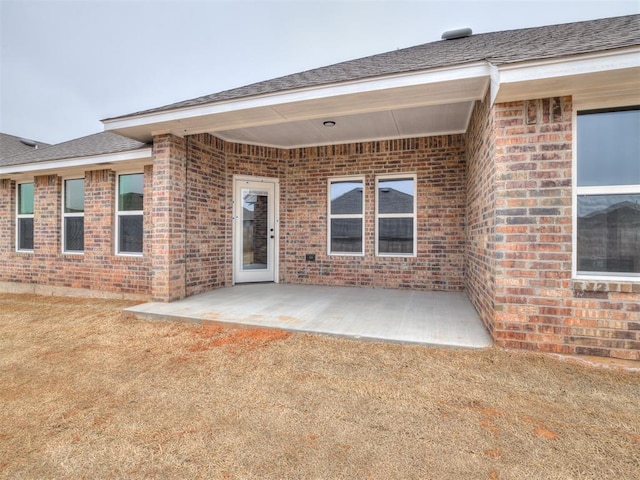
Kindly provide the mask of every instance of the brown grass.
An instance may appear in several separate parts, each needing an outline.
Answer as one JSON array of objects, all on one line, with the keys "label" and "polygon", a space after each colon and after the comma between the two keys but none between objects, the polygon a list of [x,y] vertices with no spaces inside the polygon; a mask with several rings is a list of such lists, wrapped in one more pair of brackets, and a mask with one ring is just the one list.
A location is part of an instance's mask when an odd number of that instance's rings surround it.
[{"label": "brown grass", "polygon": [[632,479],[640,472],[640,372],[589,367],[545,356],[491,349],[480,351],[446,350],[417,346],[371,343],[261,329],[231,330],[215,326],[142,321],[122,318],[120,310],[127,302],[0,294],[0,476],[4,478],[66,478],[357,479]]}]

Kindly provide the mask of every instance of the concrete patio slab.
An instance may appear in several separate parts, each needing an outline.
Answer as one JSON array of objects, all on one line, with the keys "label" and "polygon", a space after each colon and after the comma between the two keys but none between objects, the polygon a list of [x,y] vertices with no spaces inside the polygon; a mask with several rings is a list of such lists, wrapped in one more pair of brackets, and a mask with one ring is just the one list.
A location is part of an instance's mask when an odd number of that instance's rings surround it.
[{"label": "concrete patio slab", "polygon": [[200,294],[172,303],[151,302],[128,308],[124,311],[140,319],[209,322],[239,326],[261,327],[332,335],[363,339],[436,345],[450,347],[483,348],[492,345],[491,338],[465,294],[461,292],[425,292],[397,290],[279,284],[244,284]]}]

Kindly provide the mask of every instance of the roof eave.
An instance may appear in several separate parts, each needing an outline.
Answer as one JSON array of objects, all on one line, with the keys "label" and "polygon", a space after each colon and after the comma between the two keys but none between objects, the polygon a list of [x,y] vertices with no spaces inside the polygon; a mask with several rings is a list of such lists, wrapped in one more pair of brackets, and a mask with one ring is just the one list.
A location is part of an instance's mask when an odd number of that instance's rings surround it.
[{"label": "roof eave", "polygon": [[[320,100],[329,98],[423,85],[477,78],[489,78],[492,69],[488,62],[482,61],[450,67],[446,67],[357,80],[251,96],[194,106],[183,107],[160,112],[137,114],[102,121],[106,131],[113,131],[125,136],[142,141],[149,141],[153,135],[170,132],[176,134],[175,123],[198,117],[214,116],[255,109],[274,107],[280,105]],[[291,119],[281,118],[280,121],[288,121]],[[174,128],[167,128],[170,123]],[[185,134],[192,133],[185,130]]]},{"label": "roof eave", "polygon": [[99,155],[60,159],[4,166],[0,166],[0,178],[10,178],[31,177],[37,175],[43,175],[56,172],[55,173],[63,176],[74,172],[107,168],[117,168],[125,166],[132,166],[140,164],[152,164],[152,147],[146,147],[140,149],[122,152]]},{"label": "roof eave", "polygon": [[579,96],[591,91],[600,96],[604,87],[637,89],[640,78],[640,45],[592,53],[523,62],[500,64],[494,71],[491,94],[492,102],[506,102],[566,95]]}]

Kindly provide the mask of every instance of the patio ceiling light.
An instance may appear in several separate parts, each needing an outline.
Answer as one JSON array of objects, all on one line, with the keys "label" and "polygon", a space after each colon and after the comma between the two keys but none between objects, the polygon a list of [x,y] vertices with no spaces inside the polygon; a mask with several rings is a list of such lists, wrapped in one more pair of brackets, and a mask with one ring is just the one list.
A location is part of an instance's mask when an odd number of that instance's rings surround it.
[{"label": "patio ceiling light", "polygon": [[336,123],[335,121],[327,120],[329,121],[324,121],[323,124],[326,127],[333,127],[337,124]]}]

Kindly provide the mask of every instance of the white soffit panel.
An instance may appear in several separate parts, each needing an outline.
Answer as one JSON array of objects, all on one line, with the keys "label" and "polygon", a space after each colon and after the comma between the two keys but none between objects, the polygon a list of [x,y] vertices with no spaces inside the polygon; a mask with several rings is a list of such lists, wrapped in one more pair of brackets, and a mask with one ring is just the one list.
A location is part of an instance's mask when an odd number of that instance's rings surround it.
[{"label": "white soffit panel", "polygon": [[595,96],[606,95],[612,92],[637,92],[640,87],[640,48],[631,48],[591,55],[585,55],[567,59],[560,59],[522,64],[500,66],[492,89],[498,88],[497,92],[491,92],[496,102],[505,102],[564,95],[581,96]]},{"label": "white soffit panel", "polygon": [[[219,131],[214,132],[215,135],[232,142],[255,144],[284,148],[347,143],[374,140],[401,138],[465,132],[474,101],[458,103],[388,110],[350,115],[334,116],[318,119],[312,119],[269,125]],[[333,120],[337,124],[331,128],[323,125],[323,120]]]},{"label": "white soffit panel", "polygon": [[384,111],[421,106],[463,102],[482,99],[488,87],[490,68],[485,64],[476,64],[451,69],[447,69],[313,88],[305,90],[251,97],[178,110],[105,121],[105,130],[112,131],[131,137],[147,141],[155,134],[172,133],[180,136],[206,132],[216,132],[333,116]]}]

